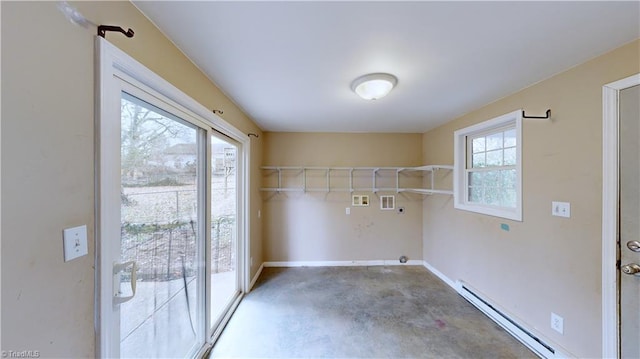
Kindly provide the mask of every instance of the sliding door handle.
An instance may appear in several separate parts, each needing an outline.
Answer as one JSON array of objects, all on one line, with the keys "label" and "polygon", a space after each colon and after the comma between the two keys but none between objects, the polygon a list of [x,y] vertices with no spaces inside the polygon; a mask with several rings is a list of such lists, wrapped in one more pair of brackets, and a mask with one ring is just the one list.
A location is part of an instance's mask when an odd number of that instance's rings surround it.
[{"label": "sliding door handle", "polygon": [[[114,297],[113,298],[114,304],[121,304],[130,300],[133,299],[136,293],[137,271],[137,265],[135,261],[131,261],[123,263],[115,263],[113,267],[113,275],[114,279],[113,286]],[[120,282],[121,274],[127,267],[131,267],[131,286],[132,294],[129,296],[122,296],[122,293],[120,289]]]}]

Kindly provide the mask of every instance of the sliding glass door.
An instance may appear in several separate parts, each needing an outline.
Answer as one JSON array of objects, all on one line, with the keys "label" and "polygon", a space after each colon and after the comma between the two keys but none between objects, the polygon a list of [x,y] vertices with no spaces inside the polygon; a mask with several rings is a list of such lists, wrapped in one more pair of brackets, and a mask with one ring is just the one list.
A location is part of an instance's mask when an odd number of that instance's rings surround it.
[{"label": "sliding glass door", "polygon": [[231,139],[217,134],[212,134],[211,141],[211,257],[210,327],[215,328],[239,294],[238,247],[238,204],[239,200],[238,191],[242,188],[239,182],[238,171],[238,147],[236,142]]},{"label": "sliding glass door", "polygon": [[[97,214],[96,223],[98,288],[97,286],[100,357],[153,358],[176,358],[201,356],[224,325],[242,293],[242,283],[246,283],[245,254],[246,179],[244,173],[245,155],[246,136],[232,129],[220,119],[109,44],[99,38],[100,72],[99,120],[97,124]],[[228,128],[219,132],[213,127]]]},{"label": "sliding glass door", "polygon": [[119,297],[133,296],[134,284],[136,289],[134,297],[120,304],[120,356],[127,357],[191,357],[198,350],[203,337],[203,331],[198,322],[204,315],[198,296],[203,290],[203,263],[200,259],[205,238],[200,230],[202,219],[199,203],[203,197],[203,162],[199,155],[204,145],[204,131],[173,114],[123,92],[121,103],[121,183],[120,263],[131,263],[130,269],[124,267],[120,275]]}]

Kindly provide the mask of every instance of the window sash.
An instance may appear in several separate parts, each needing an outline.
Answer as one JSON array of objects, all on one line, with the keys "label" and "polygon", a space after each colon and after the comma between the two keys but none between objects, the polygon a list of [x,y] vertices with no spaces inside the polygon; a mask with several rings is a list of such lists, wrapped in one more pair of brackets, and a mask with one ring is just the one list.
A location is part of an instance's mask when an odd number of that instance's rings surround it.
[{"label": "window sash", "polygon": [[[515,144],[511,145],[505,146],[506,142],[503,135],[507,132],[517,130],[515,124],[509,124],[509,125],[493,128],[466,136],[465,146],[466,150],[465,165],[465,169],[478,168],[501,168],[507,166],[515,166],[515,161],[517,161],[517,148],[518,150],[517,135],[514,139]],[[498,134],[502,134],[502,143],[499,147],[487,149],[486,144],[486,138]],[[501,161],[502,165],[488,165],[486,159],[488,153],[498,152],[500,150],[502,159]],[[504,165],[505,161],[505,150],[515,149],[514,160],[514,164]],[[485,148],[481,151],[474,152],[473,145],[474,140],[481,138],[485,138]],[[485,159],[485,166],[474,166],[473,161],[474,155],[479,155],[484,153]]]},{"label": "window sash", "polygon": [[[517,167],[513,165],[511,166],[505,166],[489,168],[477,168],[465,170],[465,202],[469,204],[509,209],[515,209],[517,206]],[[494,174],[496,178],[485,178],[480,177],[478,185],[472,182],[472,174]],[[497,193],[495,197],[487,194],[487,189],[495,189]],[[507,179],[505,174],[514,171],[512,179]],[[480,200],[473,200],[479,196]]]},{"label": "window sash", "polygon": [[[512,170],[517,170],[517,155],[518,147],[516,138],[513,145],[508,145],[504,135],[508,132],[517,130],[515,124],[510,124],[505,126],[500,126],[466,136],[465,179],[465,203],[474,205],[514,209],[517,207],[517,201],[515,197],[517,193],[515,182],[516,178],[513,179],[513,185],[508,186],[503,183],[502,173]],[[472,173],[496,173],[496,181],[489,182],[493,185],[487,185],[487,182],[482,182],[478,184],[471,183]],[[513,163],[506,164],[505,156],[505,152],[514,148]],[[500,159],[498,160],[499,164],[490,164],[488,158],[490,153],[492,154],[499,153]],[[495,137],[500,134],[500,143],[490,147],[488,143],[490,137]],[[474,149],[474,141],[480,139],[484,139],[483,143],[484,145],[481,150]],[[480,166],[474,159],[478,156],[483,156],[484,160]],[[487,189],[494,189],[493,194],[487,193]]]}]

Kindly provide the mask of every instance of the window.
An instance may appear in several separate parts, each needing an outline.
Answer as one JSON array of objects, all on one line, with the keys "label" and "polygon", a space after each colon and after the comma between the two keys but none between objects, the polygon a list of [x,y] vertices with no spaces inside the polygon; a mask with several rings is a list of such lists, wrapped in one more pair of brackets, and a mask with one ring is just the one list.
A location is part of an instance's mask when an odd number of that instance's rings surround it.
[{"label": "window", "polygon": [[521,132],[522,112],[520,110],[456,131],[454,135],[454,154],[455,158],[454,185],[455,208],[520,221],[522,220],[521,167]]}]

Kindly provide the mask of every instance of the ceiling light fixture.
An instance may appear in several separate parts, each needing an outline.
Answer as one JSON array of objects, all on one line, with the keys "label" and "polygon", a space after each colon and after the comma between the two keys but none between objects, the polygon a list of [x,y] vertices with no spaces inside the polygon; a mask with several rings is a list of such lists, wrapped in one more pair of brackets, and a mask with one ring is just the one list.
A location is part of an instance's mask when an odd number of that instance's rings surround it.
[{"label": "ceiling light fixture", "polygon": [[387,95],[397,84],[397,78],[391,74],[383,73],[373,73],[371,74],[367,74],[359,77],[354,80],[351,85],[351,89],[362,98],[366,100],[374,100],[379,99]]}]

